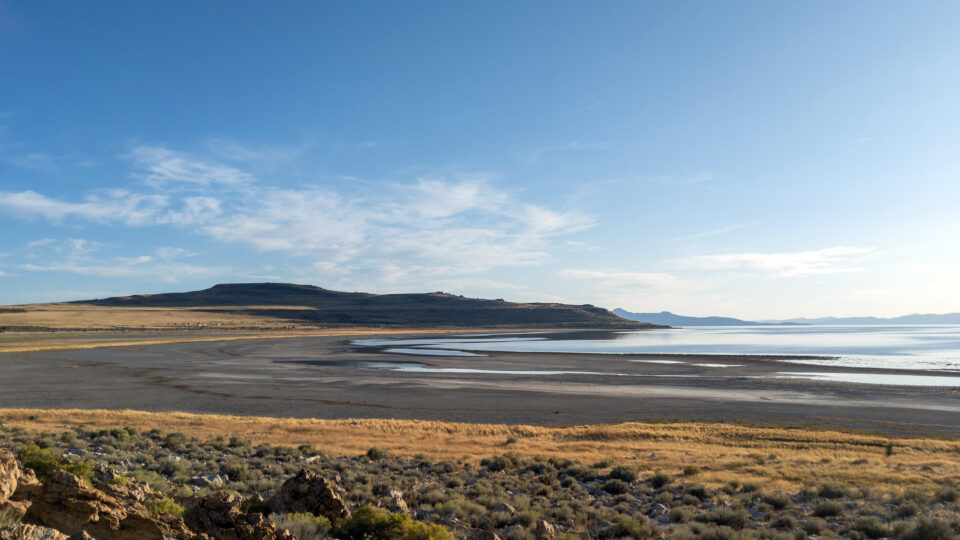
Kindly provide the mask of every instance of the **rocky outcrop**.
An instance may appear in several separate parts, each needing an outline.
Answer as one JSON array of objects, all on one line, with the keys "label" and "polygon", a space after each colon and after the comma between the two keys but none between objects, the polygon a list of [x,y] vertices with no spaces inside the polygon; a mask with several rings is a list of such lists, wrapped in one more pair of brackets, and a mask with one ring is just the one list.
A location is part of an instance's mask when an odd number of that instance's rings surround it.
[{"label": "rocky outcrop", "polygon": [[188,539],[195,535],[183,525],[183,520],[164,514],[154,516],[141,504],[134,500],[122,500],[87,486],[82,479],[62,471],[54,471],[43,481],[39,494],[33,498],[24,518],[27,522],[41,524],[71,535],[84,532],[100,540],[124,540],[136,538],[161,540],[170,539]]},{"label": "rocky outcrop", "polygon": [[535,535],[538,540],[555,540],[557,537],[557,530],[553,525],[545,520],[541,519],[536,521]]},{"label": "rocky outcrop", "polygon": [[[147,507],[151,501],[161,498],[144,483],[133,481],[104,485],[102,490],[89,487],[83,479],[60,470],[54,470],[40,482],[30,469],[23,469],[12,454],[0,448],[0,510],[24,522],[0,530],[0,540],[219,540],[296,540],[288,530],[279,528],[258,513],[247,513],[242,510],[243,498],[237,495],[216,493],[203,498],[189,497],[179,499],[185,510],[183,519],[165,513],[153,514]],[[287,489],[276,501],[293,511],[323,511],[332,516],[343,516],[347,509],[342,500],[325,480],[311,473],[303,472],[284,485]]]},{"label": "rocky outcrop", "polygon": [[20,478],[22,474],[21,467],[12,453],[4,449],[0,449],[0,502],[10,498],[16,490]]},{"label": "rocky outcrop", "polygon": [[395,490],[390,490],[389,494],[390,500],[388,508],[391,512],[407,514],[410,513],[409,508],[404,499],[402,492]]},{"label": "rocky outcrop", "polygon": [[69,540],[66,535],[54,529],[28,524],[20,524],[16,526],[0,529],[0,540]]},{"label": "rocky outcrop", "polygon": [[288,530],[279,528],[273,523],[264,519],[261,513],[247,514],[241,511],[243,497],[222,492],[218,492],[203,498],[190,498],[185,501],[184,521],[188,527],[197,533],[223,540],[294,540],[294,536]]},{"label": "rocky outcrop", "polygon": [[336,521],[350,515],[350,511],[340,495],[336,491],[330,482],[312,471],[304,469],[284,483],[273,497],[267,503],[273,511],[278,513],[293,512],[309,512],[319,516],[323,516],[332,521]]}]

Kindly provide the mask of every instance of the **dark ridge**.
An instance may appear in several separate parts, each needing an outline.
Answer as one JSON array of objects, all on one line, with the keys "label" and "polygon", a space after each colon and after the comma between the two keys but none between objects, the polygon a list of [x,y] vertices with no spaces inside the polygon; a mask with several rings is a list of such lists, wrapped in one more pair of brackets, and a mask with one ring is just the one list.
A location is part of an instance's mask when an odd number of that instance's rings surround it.
[{"label": "dark ridge", "polygon": [[[254,283],[250,284],[222,284],[200,291],[127,296],[75,302],[100,306],[159,307],[174,307],[198,309],[209,308],[238,307],[230,312],[282,318],[310,324],[410,326],[531,326],[605,328],[640,328],[657,326],[627,320],[594,305],[571,305],[555,303],[514,303],[499,299],[493,300],[469,298],[440,292],[411,294],[376,294],[333,291],[316,286],[278,283]],[[277,306],[277,309],[249,309],[249,306]],[[311,309],[289,309],[294,307]]]}]

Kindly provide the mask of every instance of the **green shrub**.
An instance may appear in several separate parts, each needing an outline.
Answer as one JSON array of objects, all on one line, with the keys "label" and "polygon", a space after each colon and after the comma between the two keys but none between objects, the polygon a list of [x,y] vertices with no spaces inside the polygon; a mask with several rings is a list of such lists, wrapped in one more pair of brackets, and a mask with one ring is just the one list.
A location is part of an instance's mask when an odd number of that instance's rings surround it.
[{"label": "green shrub", "polygon": [[752,493],[759,492],[762,487],[760,484],[753,482],[744,482],[741,487],[741,491],[744,493]]},{"label": "green shrub", "polygon": [[771,523],[772,527],[783,528],[790,530],[795,529],[797,525],[797,521],[795,517],[789,514],[781,514],[774,519]]},{"label": "green shrub", "polygon": [[636,517],[620,516],[614,520],[614,525],[599,532],[598,537],[602,539],[623,538],[643,539],[656,537],[659,533],[658,529],[650,524],[649,520],[642,516]]},{"label": "green shrub", "polygon": [[365,505],[356,510],[352,516],[343,520],[333,531],[334,536],[343,540],[454,540],[453,535],[439,525],[429,525],[412,519],[408,516],[401,514],[393,514],[382,509]]},{"label": "green shrub", "polygon": [[914,516],[918,514],[920,509],[919,509],[918,505],[911,501],[904,501],[897,506],[895,512],[895,516],[902,518],[910,517]]},{"label": "green shrub", "polygon": [[632,482],[638,479],[638,473],[635,467],[624,465],[618,465],[611,470],[609,474],[609,478],[621,480],[627,482]]},{"label": "green shrub", "polygon": [[684,476],[693,476],[701,473],[701,468],[695,465],[689,465],[685,467],[682,472]]},{"label": "green shrub", "polygon": [[125,477],[119,476],[115,476],[108,481],[108,485],[121,486],[126,485],[129,481],[129,479]]},{"label": "green shrub", "polygon": [[625,493],[628,491],[628,484],[621,480],[616,479],[612,479],[603,484],[603,490],[612,495],[617,495]]},{"label": "green shrub", "polygon": [[838,502],[834,501],[820,501],[815,507],[813,511],[813,515],[819,517],[830,517],[837,516],[843,513],[844,509],[844,506]]},{"label": "green shrub", "polygon": [[813,535],[819,535],[828,528],[828,523],[823,519],[819,517],[813,517],[808,519],[804,525],[803,530],[807,533]]},{"label": "green shrub", "polygon": [[915,522],[914,528],[904,536],[904,540],[940,540],[954,538],[956,537],[956,533],[947,521],[940,519],[921,516]]},{"label": "green shrub", "polygon": [[61,458],[50,450],[41,448],[35,444],[31,444],[24,447],[18,452],[17,457],[23,466],[27,468],[33,469],[37,476],[44,477],[60,467],[61,463]]},{"label": "green shrub", "polygon": [[330,521],[326,518],[322,516],[317,516],[311,513],[305,512],[301,513],[271,514],[269,519],[279,527],[290,531],[294,536],[300,540],[322,540],[327,538],[327,534],[331,527]]},{"label": "green shrub", "polygon": [[819,487],[818,492],[819,496],[829,499],[837,499],[843,497],[847,492],[847,488],[841,484],[833,483],[824,483]]},{"label": "green shrub", "polygon": [[749,515],[743,508],[725,507],[718,507],[697,518],[698,520],[717,524],[718,525],[731,527],[737,529],[741,529],[749,523]]},{"label": "green shrub", "polygon": [[185,511],[184,507],[180,505],[170,498],[164,498],[160,499],[154,499],[144,503],[145,507],[153,514],[155,515],[163,513],[171,515],[175,517],[182,517]]},{"label": "green shrub", "polygon": [[957,489],[950,487],[946,487],[939,489],[936,493],[936,497],[939,501],[944,502],[956,502],[960,497],[960,493]]},{"label": "green shrub", "polygon": [[670,484],[672,480],[669,475],[660,471],[657,471],[651,476],[649,480],[653,488],[658,489],[666,485]]},{"label": "green shrub", "polygon": [[686,506],[678,506],[671,509],[669,513],[669,517],[670,521],[675,522],[686,522],[690,520],[693,515],[693,511],[690,507]]},{"label": "green shrub", "polygon": [[366,455],[369,459],[374,460],[380,460],[385,459],[388,455],[387,451],[378,447],[373,447],[367,450]]},{"label": "green shrub", "polygon": [[789,506],[792,501],[788,495],[782,493],[766,494],[762,497],[762,501],[777,510],[781,510]]},{"label": "green shrub", "polygon": [[890,532],[889,528],[875,516],[866,516],[858,518],[852,528],[870,538],[881,538],[889,536]]}]

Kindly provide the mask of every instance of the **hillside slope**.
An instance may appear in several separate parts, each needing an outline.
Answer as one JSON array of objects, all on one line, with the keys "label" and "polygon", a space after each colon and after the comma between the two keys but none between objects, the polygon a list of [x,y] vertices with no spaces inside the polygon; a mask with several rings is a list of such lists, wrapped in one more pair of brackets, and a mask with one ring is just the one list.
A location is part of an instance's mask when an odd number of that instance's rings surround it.
[{"label": "hillside slope", "polygon": [[552,303],[517,303],[495,300],[476,299],[443,293],[403,294],[376,294],[333,291],[309,285],[274,283],[255,283],[251,284],[222,284],[200,291],[129,296],[74,302],[80,304],[109,307],[154,308],[182,308],[197,311],[215,307],[217,311],[279,318],[304,323],[342,325],[430,326],[536,327],[571,327],[640,328],[653,326],[620,318],[607,310],[590,305],[571,305]]},{"label": "hillside slope", "polygon": [[720,317],[716,316],[702,317],[684,316],[665,311],[657,313],[635,313],[618,308],[612,311],[617,316],[635,321],[656,324],[672,326],[750,326],[761,325],[762,323],[747,321],[729,317]]}]

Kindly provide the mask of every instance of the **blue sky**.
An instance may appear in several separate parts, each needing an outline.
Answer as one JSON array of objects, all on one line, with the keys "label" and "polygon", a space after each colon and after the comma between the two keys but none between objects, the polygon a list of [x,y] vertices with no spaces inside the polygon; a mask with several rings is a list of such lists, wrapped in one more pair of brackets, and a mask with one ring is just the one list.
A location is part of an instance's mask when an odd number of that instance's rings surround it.
[{"label": "blue sky", "polygon": [[0,303],[22,303],[196,289],[222,282],[285,281],[372,292],[435,291],[515,300],[587,302],[612,308],[760,318],[960,311],[960,38],[955,28],[960,4],[953,2],[275,2],[0,2]]}]

